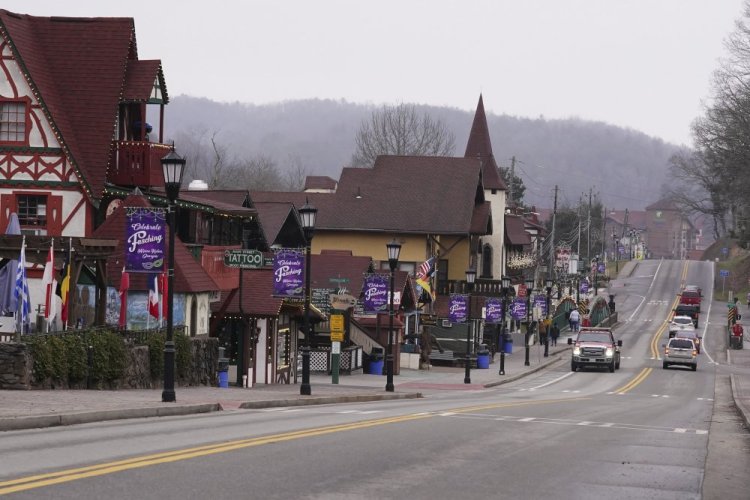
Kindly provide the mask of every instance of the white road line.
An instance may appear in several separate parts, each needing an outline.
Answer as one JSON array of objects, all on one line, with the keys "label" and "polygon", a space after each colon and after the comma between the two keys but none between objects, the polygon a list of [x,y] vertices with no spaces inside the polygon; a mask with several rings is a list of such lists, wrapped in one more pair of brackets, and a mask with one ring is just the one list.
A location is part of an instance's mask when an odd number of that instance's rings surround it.
[{"label": "white road line", "polygon": [[569,372],[557,378],[537,386],[531,388],[530,390],[533,390],[541,388],[550,385],[566,378],[574,374],[573,372]]},{"label": "white road line", "polygon": [[446,412],[438,414],[441,416],[452,416],[456,414],[453,412]]},{"label": "white road line", "polygon": [[708,432],[707,430],[706,430],[695,430],[696,434],[704,435],[709,433]]},{"label": "white road line", "polygon": [[524,418],[517,420],[520,422],[531,422],[536,420],[536,418],[534,417],[526,417],[528,418]]},{"label": "white road line", "polygon": [[679,433],[686,433],[687,431],[687,429],[683,428],[678,428],[674,429],[674,432]]},{"label": "white road line", "polygon": [[615,425],[614,423],[605,423],[601,424],[601,427],[611,427]]},{"label": "white road line", "polygon": [[575,425],[583,426],[587,426],[593,424],[593,422],[587,421],[581,421],[583,422],[579,422]]},{"label": "white road line", "polygon": [[[663,262],[663,258],[662,257],[655,273],[654,274],[648,289],[647,292],[647,296],[653,286],[661,266]],[[645,301],[646,296],[642,296],[639,304],[633,312],[628,319],[628,321],[631,321]],[[633,294],[637,297],[638,295]]]}]

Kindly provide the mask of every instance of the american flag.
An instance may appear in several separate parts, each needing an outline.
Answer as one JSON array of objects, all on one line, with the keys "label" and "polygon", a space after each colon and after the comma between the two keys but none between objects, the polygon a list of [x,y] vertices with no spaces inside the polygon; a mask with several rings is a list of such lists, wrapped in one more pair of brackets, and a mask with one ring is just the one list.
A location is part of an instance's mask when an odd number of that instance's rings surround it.
[{"label": "american flag", "polygon": [[423,263],[420,266],[417,274],[418,278],[424,278],[428,277],[432,274],[435,257],[431,257]]}]

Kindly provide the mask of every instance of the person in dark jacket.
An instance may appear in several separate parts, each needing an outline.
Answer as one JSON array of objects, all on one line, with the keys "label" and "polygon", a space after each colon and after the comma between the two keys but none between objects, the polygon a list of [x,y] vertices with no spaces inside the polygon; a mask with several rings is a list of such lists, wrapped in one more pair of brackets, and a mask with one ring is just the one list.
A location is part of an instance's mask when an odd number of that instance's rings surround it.
[{"label": "person in dark jacket", "polygon": [[560,332],[559,328],[556,323],[551,326],[550,333],[551,345],[553,346],[557,346],[557,340],[559,336]]}]

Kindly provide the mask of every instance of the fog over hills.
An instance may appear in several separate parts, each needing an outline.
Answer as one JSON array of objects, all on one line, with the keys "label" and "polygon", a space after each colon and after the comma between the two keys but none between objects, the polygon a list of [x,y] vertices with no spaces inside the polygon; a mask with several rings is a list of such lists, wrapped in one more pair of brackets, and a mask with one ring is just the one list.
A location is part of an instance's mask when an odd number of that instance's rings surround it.
[{"label": "fog over hills", "polygon": [[[558,199],[561,206],[575,204],[584,193],[587,198],[590,189],[600,196],[605,206],[618,209],[640,210],[659,199],[662,185],[668,180],[668,159],[681,148],[635,130],[575,118],[565,119],[526,118],[487,113],[487,117],[495,159],[500,166],[510,167],[512,156],[516,158],[516,172],[523,180],[526,187],[525,203],[542,207],[552,207],[554,185],[560,188]],[[349,165],[354,148],[354,137],[362,121],[370,116],[375,106],[332,100],[303,100],[263,105],[239,103],[221,103],[202,98],[176,96],[167,107],[165,129],[168,137],[214,133],[217,142],[226,147],[232,157],[266,156],[271,158],[283,169],[295,163],[304,166],[308,174],[329,176],[337,180],[342,168]],[[444,107],[418,106],[434,118],[442,120],[456,136],[454,155],[463,157],[474,112]]]}]

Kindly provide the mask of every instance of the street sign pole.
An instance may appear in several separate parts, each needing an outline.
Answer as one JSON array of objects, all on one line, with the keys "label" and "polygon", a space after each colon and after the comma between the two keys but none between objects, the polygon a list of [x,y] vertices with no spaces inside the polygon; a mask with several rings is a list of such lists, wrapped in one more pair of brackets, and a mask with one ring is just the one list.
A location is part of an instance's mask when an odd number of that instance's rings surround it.
[{"label": "street sign pole", "polygon": [[332,309],[330,317],[330,331],[332,348],[331,351],[331,360],[332,384],[339,384],[340,356],[341,343],[344,339],[344,318],[343,311],[333,310]]}]

